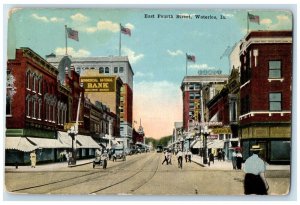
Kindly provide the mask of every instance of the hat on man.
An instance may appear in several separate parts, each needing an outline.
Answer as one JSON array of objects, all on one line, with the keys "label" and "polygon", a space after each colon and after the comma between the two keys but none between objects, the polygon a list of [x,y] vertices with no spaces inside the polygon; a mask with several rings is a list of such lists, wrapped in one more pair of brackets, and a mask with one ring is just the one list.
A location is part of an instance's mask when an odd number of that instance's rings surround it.
[{"label": "hat on man", "polygon": [[253,151],[259,151],[263,149],[259,146],[261,145],[253,145],[250,150]]}]

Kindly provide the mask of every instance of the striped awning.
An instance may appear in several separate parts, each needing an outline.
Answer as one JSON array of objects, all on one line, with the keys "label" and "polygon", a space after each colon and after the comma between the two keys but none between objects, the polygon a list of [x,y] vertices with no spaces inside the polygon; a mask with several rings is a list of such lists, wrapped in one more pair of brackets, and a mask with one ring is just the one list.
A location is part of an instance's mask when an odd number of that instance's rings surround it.
[{"label": "striped awning", "polygon": [[68,148],[70,147],[66,144],[61,143],[58,139],[41,138],[31,137],[27,137],[27,138],[31,143],[35,144],[40,148]]},{"label": "striped awning", "polygon": [[97,142],[92,139],[92,137],[84,135],[78,135],[76,136],[77,144],[77,148],[100,148],[100,146]]},{"label": "striped awning", "polygon": [[38,146],[37,145],[32,143],[25,137],[6,137],[5,140],[5,149],[9,149],[18,150],[25,152],[30,152],[38,148]]}]

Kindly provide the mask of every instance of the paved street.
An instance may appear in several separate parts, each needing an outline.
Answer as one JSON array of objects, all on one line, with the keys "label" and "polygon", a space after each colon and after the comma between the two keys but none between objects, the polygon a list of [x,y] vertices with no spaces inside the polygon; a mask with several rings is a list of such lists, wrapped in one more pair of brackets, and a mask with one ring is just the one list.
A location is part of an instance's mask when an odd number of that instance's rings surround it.
[{"label": "paved street", "polygon": [[[174,155],[172,159],[172,165],[162,165],[163,157],[162,153],[151,152],[130,156],[128,156],[126,161],[109,162],[106,171],[99,167],[92,168],[91,160],[85,160],[77,162],[79,166],[69,168],[66,163],[58,163],[38,166],[34,169],[29,167],[20,167],[16,169],[13,167],[6,167],[5,180],[6,188],[9,192],[20,193],[45,194],[80,194],[103,195],[113,195],[117,194],[124,195],[243,195],[243,181],[244,173],[240,170],[232,170],[231,165],[229,161],[221,162],[217,161],[210,166],[201,164],[201,158],[194,155],[192,163],[183,163],[183,168],[179,169]],[[270,187],[269,194],[274,195],[288,194],[290,179],[289,166],[268,166],[268,170],[266,174]]]}]

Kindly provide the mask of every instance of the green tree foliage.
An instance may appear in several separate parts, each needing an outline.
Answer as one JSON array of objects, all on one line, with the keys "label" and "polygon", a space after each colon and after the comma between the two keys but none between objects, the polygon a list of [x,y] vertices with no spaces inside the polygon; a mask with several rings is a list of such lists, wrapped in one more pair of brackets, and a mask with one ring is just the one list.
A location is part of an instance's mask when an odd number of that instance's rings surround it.
[{"label": "green tree foliage", "polygon": [[152,144],[154,148],[158,145],[162,145],[163,147],[167,146],[169,141],[172,139],[172,135],[168,136],[166,136],[159,139],[155,139],[150,137],[151,138],[145,138],[145,143],[148,144],[150,143],[148,142],[152,142]]}]

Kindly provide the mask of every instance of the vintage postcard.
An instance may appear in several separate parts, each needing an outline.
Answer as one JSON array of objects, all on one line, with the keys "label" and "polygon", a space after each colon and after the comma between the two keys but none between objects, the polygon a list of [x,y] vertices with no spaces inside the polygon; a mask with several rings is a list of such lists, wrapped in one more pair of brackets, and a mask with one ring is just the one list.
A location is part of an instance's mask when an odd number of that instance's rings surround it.
[{"label": "vintage postcard", "polygon": [[10,8],[7,21],[6,103],[5,158],[5,191],[12,195],[26,194],[59,195],[84,195],[181,196],[239,196],[254,195],[287,196],[291,190],[292,94],[293,56],[293,13],[285,9],[199,9],[93,8],[26,8]]}]

